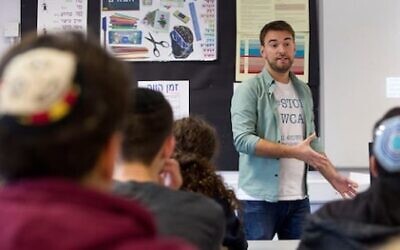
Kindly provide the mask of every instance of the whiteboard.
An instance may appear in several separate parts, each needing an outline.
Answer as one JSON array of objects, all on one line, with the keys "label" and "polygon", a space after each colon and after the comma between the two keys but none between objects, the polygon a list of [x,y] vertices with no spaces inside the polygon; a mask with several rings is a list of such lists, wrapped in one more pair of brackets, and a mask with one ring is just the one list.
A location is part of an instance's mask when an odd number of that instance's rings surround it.
[{"label": "whiteboard", "polygon": [[386,89],[386,78],[391,77],[400,78],[400,1],[396,0],[379,1],[375,0],[323,0],[318,3],[319,16],[321,75],[321,130],[322,140],[325,146],[325,151],[335,166],[356,168],[361,167],[368,167],[368,143],[372,137],[372,129],[375,122],[390,108],[400,104],[400,98],[387,98]]}]

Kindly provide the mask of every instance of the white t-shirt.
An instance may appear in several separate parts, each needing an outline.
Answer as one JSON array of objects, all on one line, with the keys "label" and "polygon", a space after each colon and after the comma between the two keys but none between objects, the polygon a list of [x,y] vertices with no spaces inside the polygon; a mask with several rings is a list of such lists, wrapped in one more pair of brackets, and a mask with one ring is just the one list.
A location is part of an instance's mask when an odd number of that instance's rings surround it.
[{"label": "white t-shirt", "polygon": [[[304,140],[304,133],[305,129],[303,107],[300,99],[299,99],[291,81],[286,84],[275,81],[277,86],[274,92],[275,98],[278,104],[278,113],[280,118],[281,138],[281,143],[293,145],[300,143]],[[304,180],[305,168],[304,162],[291,158],[281,158],[280,161],[279,186],[279,195],[278,200],[294,200],[303,199],[306,197]],[[242,200],[261,200],[247,194],[245,191],[239,188],[238,195]]]},{"label": "white t-shirt", "polygon": [[[277,100],[278,106],[278,113],[280,118],[279,122],[281,131],[281,144],[295,145],[303,141],[305,127],[304,120],[303,105],[296,92],[291,81],[288,83],[284,83],[276,82],[276,88],[274,92],[275,99]],[[305,185],[304,181],[305,167],[304,162],[291,158],[281,158],[280,161],[279,186],[279,200],[290,200],[305,199]]]}]

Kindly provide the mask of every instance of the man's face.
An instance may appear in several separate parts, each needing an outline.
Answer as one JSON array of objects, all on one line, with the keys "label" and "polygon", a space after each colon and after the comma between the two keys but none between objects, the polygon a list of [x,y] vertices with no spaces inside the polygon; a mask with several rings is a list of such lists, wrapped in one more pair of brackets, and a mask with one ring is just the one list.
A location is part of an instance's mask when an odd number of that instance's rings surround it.
[{"label": "man's face", "polygon": [[270,69],[278,73],[285,73],[289,71],[293,63],[295,54],[295,44],[294,40],[292,36],[289,32],[285,31],[275,31],[271,30],[273,31],[268,31],[264,38],[264,44],[261,48],[261,53],[262,57],[266,60],[268,64]]}]

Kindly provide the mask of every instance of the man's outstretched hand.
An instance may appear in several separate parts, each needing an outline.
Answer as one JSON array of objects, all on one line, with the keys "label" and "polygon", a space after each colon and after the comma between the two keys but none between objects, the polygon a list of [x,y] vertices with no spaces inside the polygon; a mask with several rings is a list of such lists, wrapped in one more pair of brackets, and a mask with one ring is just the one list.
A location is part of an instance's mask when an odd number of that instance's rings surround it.
[{"label": "man's outstretched hand", "polygon": [[328,180],[336,191],[344,198],[352,198],[356,196],[357,192],[358,185],[357,183],[342,175],[338,173],[332,179]]}]

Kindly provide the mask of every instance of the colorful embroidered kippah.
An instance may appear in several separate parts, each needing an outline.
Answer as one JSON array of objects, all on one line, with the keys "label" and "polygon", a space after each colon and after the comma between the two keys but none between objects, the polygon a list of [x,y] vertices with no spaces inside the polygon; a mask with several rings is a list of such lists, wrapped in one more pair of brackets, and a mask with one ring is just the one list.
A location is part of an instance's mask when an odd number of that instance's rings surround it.
[{"label": "colorful embroidered kippah", "polygon": [[375,135],[373,151],[375,156],[378,160],[384,169],[389,172],[396,172],[400,171],[400,117],[394,117],[384,121],[375,131]]},{"label": "colorful embroidered kippah", "polygon": [[46,125],[60,120],[68,115],[76,102],[80,94],[80,88],[78,84],[74,83],[74,79],[76,71],[76,58],[72,53],[50,48],[37,48],[21,54],[12,59],[5,68],[2,78],[0,88],[0,116],[5,116],[14,118],[21,125]]}]

